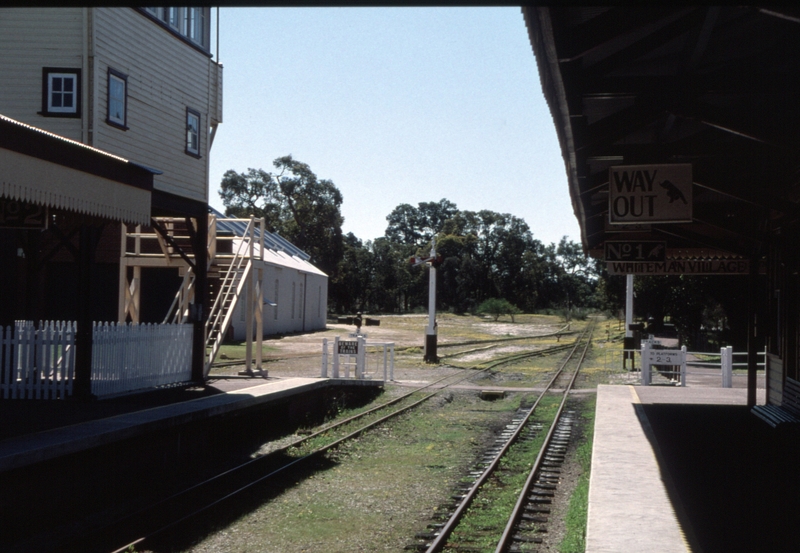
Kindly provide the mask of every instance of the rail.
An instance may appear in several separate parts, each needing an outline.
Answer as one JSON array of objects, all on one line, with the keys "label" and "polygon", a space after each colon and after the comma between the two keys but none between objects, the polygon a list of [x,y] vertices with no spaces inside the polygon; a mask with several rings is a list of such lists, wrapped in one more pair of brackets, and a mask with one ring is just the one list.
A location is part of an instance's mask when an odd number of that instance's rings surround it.
[{"label": "rail", "polygon": [[[478,366],[461,369],[413,390],[402,396],[351,417],[328,425],[287,445],[239,465],[137,511],[123,516],[101,529],[97,529],[92,535],[75,540],[70,544],[71,550],[80,550],[84,542],[112,544],[120,552],[128,550],[131,546],[139,548],[141,544],[187,520],[197,516],[218,504],[238,495],[259,483],[276,476],[304,461],[312,459],[337,446],[388,420],[412,409],[452,386],[476,377],[501,365],[518,361],[521,355],[516,354],[496,359]],[[328,443],[293,459],[289,451],[296,451],[311,440],[319,437],[329,437]],[[381,411],[391,407],[391,412],[381,416]],[[532,356],[540,355],[541,351],[531,352]],[[352,424],[362,424],[358,428],[352,429]],[[276,461],[281,465],[274,468]]]},{"label": "rail", "polygon": [[[450,537],[471,505],[480,490],[489,479],[498,467],[511,446],[517,441],[542,399],[551,389],[556,381],[562,374],[565,368],[576,352],[581,342],[585,340],[586,344],[579,363],[567,386],[564,391],[564,397],[559,413],[560,414],[569,392],[573,386],[590,341],[594,326],[596,321],[592,321],[576,341],[570,352],[559,368],[555,372],[537,399],[491,462],[475,480],[473,484],[442,528],[438,532],[434,539],[426,549],[426,553],[438,553],[444,550]],[[556,427],[554,422],[551,428]]]}]

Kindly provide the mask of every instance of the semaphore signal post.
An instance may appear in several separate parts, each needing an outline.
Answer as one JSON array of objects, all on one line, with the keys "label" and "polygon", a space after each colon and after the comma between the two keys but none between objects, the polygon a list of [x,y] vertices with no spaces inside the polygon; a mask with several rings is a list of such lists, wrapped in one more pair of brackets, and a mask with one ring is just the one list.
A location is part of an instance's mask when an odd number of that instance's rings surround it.
[{"label": "semaphore signal post", "polygon": [[424,263],[430,265],[429,276],[429,316],[426,331],[424,361],[430,363],[438,363],[437,348],[436,299],[436,268],[439,260],[436,254],[436,246],[434,237],[428,258],[412,257],[409,261],[411,265],[416,266]]}]

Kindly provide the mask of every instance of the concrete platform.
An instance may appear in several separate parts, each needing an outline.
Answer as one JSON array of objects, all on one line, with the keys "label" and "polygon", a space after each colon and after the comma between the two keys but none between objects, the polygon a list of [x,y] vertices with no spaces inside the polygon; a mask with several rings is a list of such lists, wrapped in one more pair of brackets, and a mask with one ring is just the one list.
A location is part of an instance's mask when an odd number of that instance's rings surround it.
[{"label": "concrete platform", "polygon": [[[290,378],[286,379],[235,379],[215,382],[215,386],[190,387],[86,403],[24,400],[3,402],[4,427],[16,419],[17,427],[11,436],[0,441],[0,473],[58,457],[91,449],[154,431],[259,405],[333,386],[381,386],[383,381],[321,378]],[[50,418],[27,426],[23,420],[25,412],[49,412]],[[26,432],[26,428],[35,430]]]},{"label": "concrete platform", "polygon": [[[590,485],[586,553],[629,553],[647,551],[662,553],[697,551],[790,551],[797,544],[786,545],[795,525],[781,527],[780,520],[789,500],[791,512],[797,512],[797,499],[786,488],[783,469],[793,464],[781,458],[785,449],[779,446],[785,438],[757,421],[746,407],[746,388],[629,386],[600,385],[598,389]],[[764,403],[764,390],[760,388],[757,402]]]}]

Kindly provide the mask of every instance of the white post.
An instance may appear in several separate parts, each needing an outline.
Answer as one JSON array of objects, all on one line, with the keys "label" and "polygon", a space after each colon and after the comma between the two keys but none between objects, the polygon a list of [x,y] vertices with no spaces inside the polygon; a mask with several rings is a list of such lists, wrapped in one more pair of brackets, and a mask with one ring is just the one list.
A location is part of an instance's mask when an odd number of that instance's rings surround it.
[{"label": "white post", "polygon": [[366,355],[366,346],[364,337],[359,336],[357,339],[357,351],[356,360],[355,379],[364,379],[364,374]]},{"label": "white post", "polygon": [[727,346],[720,349],[722,376],[722,387],[727,388],[732,388],[732,361],[733,355],[731,346]]},{"label": "white post", "polygon": [[[252,371],[253,354],[254,308],[254,276],[253,271],[249,272],[246,287],[245,322],[246,340],[246,365],[245,369],[248,373]],[[253,263],[254,245],[254,230],[255,220],[251,215],[249,229],[249,248],[248,252],[249,258],[249,263]],[[223,337],[221,335],[218,339],[222,341]]]},{"label": "white post", "polygon": [[333,349],[332,354],[333,358],[332,367],[332,378],[339,378],[339,365],[340,357],[338,352],[339,348],[339,338],[337,335],[334,339]]},{"label": "white post", "polygon": [[681,354],[680,358],[681,366],[680,385],[685,388],[686,384],[686,350],[687,352],[686,346],[681,346]]},{"label": "white post", "polygon": [[321,365],[321,378],[327,378],[328,356],[328,342],[327,338],[324,338],[323,341],[322,364]]},{"label": "white post", "polygon": [[651,382],[650,366],[649,353],[650,345],[647,341],[642,343],[641,353],[642,379],[641,381],[643,386],[649,386]]},{"label": "white post", "polygon": [[435,266],[436,250],[435,237],[434,237],[430,253],[429,284],[429,317],[426,334],[424,361],[431,363],[436,363],[438,358],[437,353],[437,339],[436,316],[436,270]]},{"label": "white post", "polygon": [[383,381],[386,382],[387,378],[387,370],[388,370],[387,366],[388,348],[388,344],[383,344]]},{"label": "white post", "polygon": [[390,380],[394,382],[394,343],[392,343],[391,346],[391,354],[390,361],[391,359],[390,372]]},{"label": "white post", "polygon": [[634,274],[626,274],[626,300],[625,323],[625,337],[632,337],[633,333],[630,329],[633,319],[633,302],[634,280]]}]

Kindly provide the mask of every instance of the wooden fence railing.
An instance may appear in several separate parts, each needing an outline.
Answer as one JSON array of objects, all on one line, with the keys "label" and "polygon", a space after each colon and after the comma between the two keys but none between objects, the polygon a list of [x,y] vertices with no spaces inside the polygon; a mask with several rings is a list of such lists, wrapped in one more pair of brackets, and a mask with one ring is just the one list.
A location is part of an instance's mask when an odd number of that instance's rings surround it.
[{"label": "wooden fence railing", "polygon": [[[137,390],[183,382],[191,380],[192,324],[152,324],[94,323],[93,329],[92,368],[91,382],[92,393],[99,398]],[[72,394],[75,369],[75,342],[76,322],[40,322],[37,328],[32,321],[18,321],[15,325],[0,329],[0,399],[64,399]]]},{"label": "wooden fence railing", "polygon": [[95,323],[93,327],[92,376],[92,392],[97,398],[131,391],[177,383],[191,381],[192,338],[193,326],[189,324],[167,324]]},{"label": "wooden fence railing", "polygon": [[19,321],[15,325],[0,329],[0,399],[62,399],[72,394],[75,363],[75,322],[50,322],[40,323],[37,329],[31,321]]}]

